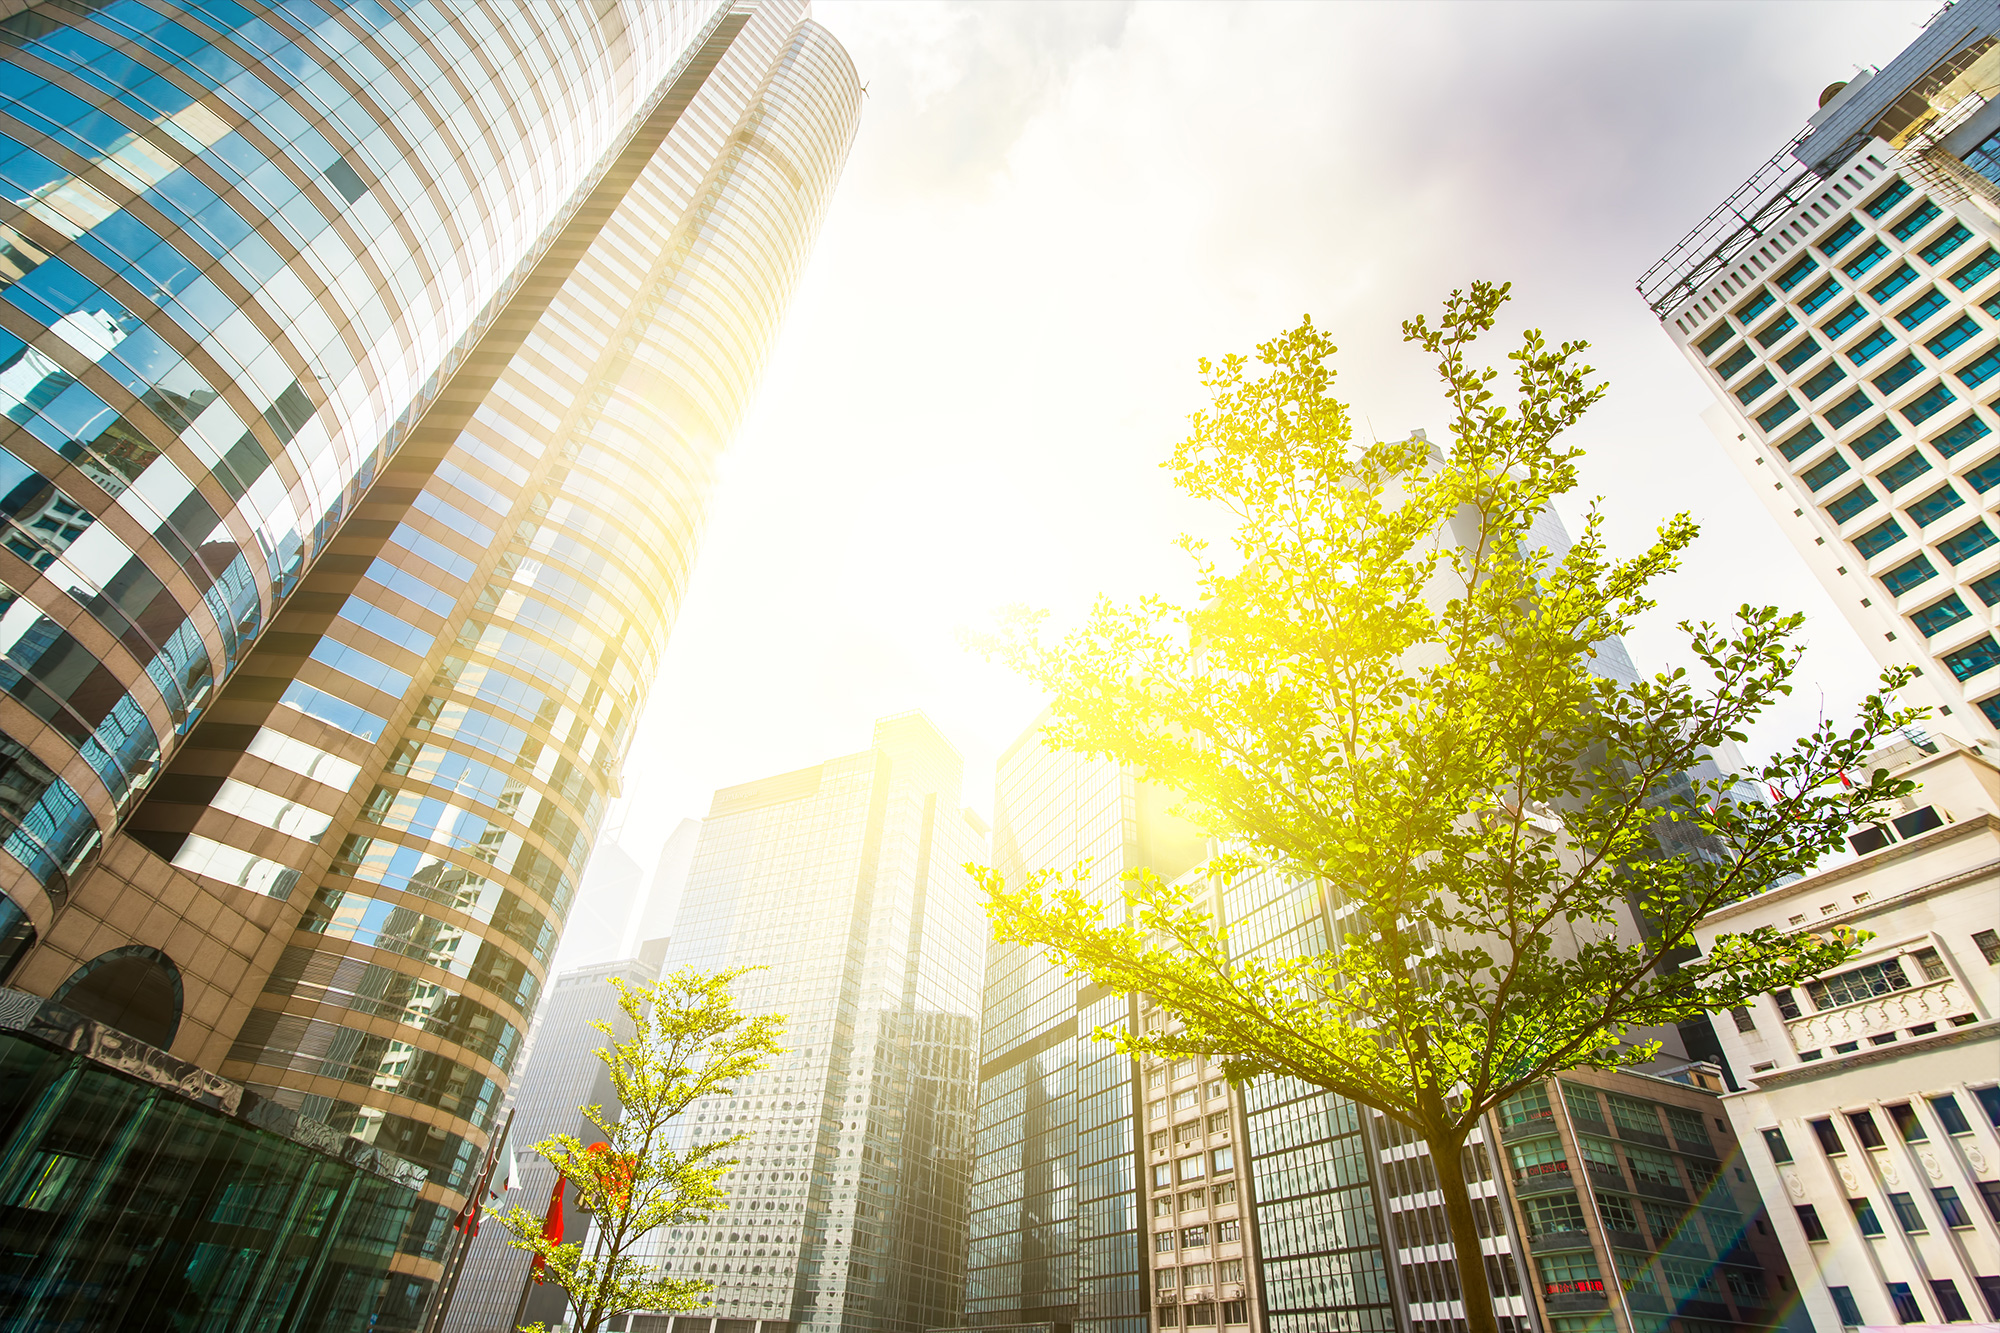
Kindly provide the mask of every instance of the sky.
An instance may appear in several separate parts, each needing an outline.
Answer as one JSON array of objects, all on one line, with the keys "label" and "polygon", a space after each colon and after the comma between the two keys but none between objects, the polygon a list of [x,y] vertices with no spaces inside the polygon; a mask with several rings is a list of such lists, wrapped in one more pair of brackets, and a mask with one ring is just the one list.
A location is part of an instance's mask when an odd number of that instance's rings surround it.
[{"label": "sky", "polygon": [[704,814],[715,789],[867,748],[875,717],[921,708],[967,758],[966,805],[990,810],[992,762],[1042,707],[1038,693],[959,643],[1010,603],[1048,608],[1057,626],[1075,623],[1096,595],[1182,594],[1190,584],[1174,535],[1213,523],[1159,468],[1202,401],[1196,359],[1250,350],[1308,314],[1339,343],[1337,391],[1378,438],[1445,423],[1433,369],[1400,339],[1400,322],[1476,279],[1513,281],[1516,297],[1484,348],[1498,364],[1523,327],[1584,340],[1611,392],[1574,432],[1587,451],[1569,526],[1599,497],[1615,550],[1635,550],[1669,514],[1692,512],[1704,534],[1628,644],[1642,670],[1685,659],[1679,620],[1724,618],[1744,601],[1804,611],[1809,648],[1796,693],[1747,748],[1774,749],[1826,710],[1842,716],[1874,681],[1875,665],[1698,418],[1713,399],[1633,290],[1636,278],[1801,128],[1827,84],[1889,60],[1915,37],[1937,2],[1522,4],[923,3],[918,0],[817,0],[813,16],[845,44],[869,89],[857,138],[751,415],[726,457],[698,567],[629,757],[606,837],[644,867],[681,818]]}]

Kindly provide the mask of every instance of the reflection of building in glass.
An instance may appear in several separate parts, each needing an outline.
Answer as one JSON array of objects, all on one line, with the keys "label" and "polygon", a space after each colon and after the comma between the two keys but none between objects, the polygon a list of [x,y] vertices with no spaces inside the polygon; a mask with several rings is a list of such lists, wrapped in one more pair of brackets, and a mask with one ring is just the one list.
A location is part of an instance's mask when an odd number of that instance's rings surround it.
[{"label": "reflection of building in glass", "polygon": [[1993,396],[2000,377],[2000,74],[2000,5],[1972,0],[1939,10],[1913,44],[1883,67],[1830,86],[1803,129],[1639,280],[1641,295],[1717,397],[1704,419],[1864,642],[1884,665],[1915,664],[1923,673],[1907,698],[1939,707],[1943,731],[1990,742],[2000,728],[2000,540],[1990,517],[2000,496],[2000,436]]},{"label": "reflection of building in glass", "polygon": [[745,1012],[787,1014],[786,1053],[730,1096],[696,1104],[678,1127],[685,1141],[745,1132],[740,1165],[727,1180],[730,1205],[707,1225],[667,1229],[657,1243],[669,1272],[708,1279],[717,1292],[712,1310],[674,1319],[674,1333],[740,1333],[803,1330],[914,1333],[956,1321],[962,1299],[984,921],[972,882],[961,867],[983,855],[983,826],[959,805],[962,760],[921,714],[879,720],[870,750],[719,791],[700,830],[664,969],[754,966],[734,987]]},{"label": "reflection of building in glass", "polygon": [[1780,930],[1854,928],[1871,934],[1851,961],[1795,990],[1777,991],[1735,1011],[1719,1028],[1745,1089],[1723,1100],[1754,1181],[1773,1206],[1771,1222],[1795,1273],[1820,1275],[1802,1290],[1814,1326],[2000,1320],[2000,915],[1995,909],[2000,853],[2000,775],[1988,753],[1940,739],[1898,742],[1869,762],[1920,784],[1882,827],[1863,830],[1850,839],[1859,858],[1711,913],[1696,930],[1705,950],[1720,936],[1769,926]]},{"label": "reflection of building in glass", "polygon": [[[0,861],[0,981],[133,1026],[159,1046],[427,1168],[394,1279],[422,1300],[480,1158],[690,568],[718,453],[743,415],[855,129],[860,87],[847,58],[798,0],[340,5],[199,2],[166,11],[135,4],[37,8],[8,20],[0,127]],[[127,1004],[132,986],[172,995],[166,1008]]]}]

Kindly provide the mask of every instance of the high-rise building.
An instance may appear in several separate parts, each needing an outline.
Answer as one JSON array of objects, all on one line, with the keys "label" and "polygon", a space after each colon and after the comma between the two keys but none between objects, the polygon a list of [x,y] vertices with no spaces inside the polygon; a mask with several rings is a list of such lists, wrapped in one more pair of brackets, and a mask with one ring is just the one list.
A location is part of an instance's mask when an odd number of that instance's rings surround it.
[{"label": "high-rise building", "polygon": [[984,827],[959,804],[962,760],[927,720],[914,712],[879,720],[871,749],[717,792],[699,834],[664,969],[749,967],[733,988],[745,1013],[786,1015],[785,1054],[726,1096],[699,1101],[676,1126],[679,1143],[747,1132],[727,1184],[731,1202],[705,1225],[666,1229],[656,1248],[668,1271],[714,1283],[712,1308],[674,1319],[673,1333],[913,1333],[957,1322],[962,1298],[984,919],[964,863],[984,857]]},{"label": "high-rise building", "polygon": [[[857,127],[860,85],[844,52],[796,0],[449,0],[375,3],[45,0],[0,23],[0,384],[6,501],[0,505],[0,756],[0,976],[427,1171],[390,1268],[419,1305],[485,1148],[556,941],[686,582],[720,451],[743,415]],[[106,1257],[94,1282],[145,1281]],[[177,1302],[237,1301],[223,1283]]]},{"label": "high-rise building", "polygon": [[[971,1230],[965,1303],[966,1325],[983,1329],[1036,1325],[1051,1332],[1144,1333],[1148,1326],[1152,1265],[1139,1181],[1152,1173],[1136,1117],[1145,1098],[1134,1060],[1090,1035],[1098,1028],[1137,1030],[1137,998],[1077,982],[1034,948],[996,944],[986,951]],[[1030,870],[1092,862],[1092,892],[1107,903],[1121,903],[1119,873],[1141,866],[1176,875],[1203,858],[1205,843],[1199,832],[1169,814],[1172,798],[1115,765],[1045,748],[1039,721],[1000,756],[996,774],[992,863],[1015,884]]]},{"label": "high-rise building", "polygon": [[1993,399],[2000,373],[2000,70],[2000,2],[1965,0],[1940,9],[1910,46],[1886,65],[1827,88],[1807,124],[1639,280],[1640,293],[1717,397],[1704,419],[1860,637],[1884,665],[1913,664],[1923,675],[1906,697],[1936,706],[1941,731],[1990,742],[2000,730],[2000,540],[1990,514],[2000,499],[2000,434]]},{"label": "high-rise building", "polygon": [[[607,1067],[596,1052],[609,1040],[592,1024],[609,1023],[622,1041],[631,1039],[631,1026],[620,1010],[614,978],[636,987],[654,981],[658,971],[642,960],[630,959],[581,968],[558,975],[539,1009],[525,1057],[508,1100],[514,1188],[499,1191],[488,1212],[519,1206],[539,1214],[549,1207],[557,1172],[531,1148],[554,1134],[572,1134],[589,1144],[601,1136],[580,1112],[585,1105],[605,1107],[608,1119],[616,1122],[618,1101]],[[564,1315],[562,1292],[548,1284],[528,1293],[530,1254],[508,1244],[512,1234],[489,1218],[469,1244],[443,1326],[443,1333],[514,1333],[517,1311],[523,1311],[521,1322],[561,1323]],[[496,1186],[506,1177],[507,1162],[502,1164]],[[523,1294],[540,1299],[523,1308]]]},{"label": "high-rise building", "polygon": [[1803,986],[1760,997],[1717,1026],[1745,1087],[1722,1100],[1748,1163],[1817,1328],[2000,1319],[2000,929],[2000,773],[1989,753],[1941,738],[1898,741],[1870,762],[1920,784],[1883,825],[1853,835],[1854,858],[1710,914],[1696,929],[1704,950],[1724,935],[1758,929],[1869,932],[1857,957]]}]

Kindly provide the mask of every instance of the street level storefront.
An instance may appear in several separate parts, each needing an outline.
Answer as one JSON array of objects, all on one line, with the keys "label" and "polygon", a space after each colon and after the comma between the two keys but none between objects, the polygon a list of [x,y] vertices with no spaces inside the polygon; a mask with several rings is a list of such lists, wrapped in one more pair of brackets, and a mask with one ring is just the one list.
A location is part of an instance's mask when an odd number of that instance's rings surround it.
[{"label": "street level storefront", "polygon": [[423,1170],[112,1029],[23,992],[0,989],[0,1333],[29,1330],[263,1330],[323,1333],[414,1328],[430,1284],[391,1270],[396,1244],[419,1199]]}]

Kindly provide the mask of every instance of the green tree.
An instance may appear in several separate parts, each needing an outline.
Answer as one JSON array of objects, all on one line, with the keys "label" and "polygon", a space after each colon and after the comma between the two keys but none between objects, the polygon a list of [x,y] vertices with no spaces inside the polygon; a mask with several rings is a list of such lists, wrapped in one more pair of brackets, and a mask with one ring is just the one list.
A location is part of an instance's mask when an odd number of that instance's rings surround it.
[{"label": "green tree", "polygon": [[[1047,743],[1123,763],[1185,794],[1184,809],[1228,848],[1208,873],[1234,875],[1260,866],[1316,884],[1351,911],[1334,946],[1319,956],[1233,956],[1199,876],[1171,886],[1149,872],[1128,873],[1122,915],[1085,895],[1088,868],[1046,869],[1017,884],[976,865],[999,939],[1044,948],[1071,970],[1119,991],[1147,993],[1185,1022],[1179,1033],[1097,1033],[1136,1054],[1219,1056],[1230,1076],[1288,1075],[1396,1118],[1427,1140],[1437,1163],[1471,1329],[1496,1328],[1460,1157],[1481,1116],[1516,1090],[1569,1067],[1613,1069],[1649,1060],[1656,1030],[1803,980],[1852,954],[1855,938],[1755,929],[1695,957],[1690,929],[1707,911],[1803,872],[1908,787],[1879,770],[1846,785],[1881,737],[1916,719],[1871,694],[1851,730],[1823,721],[1755,771],[1775,800],[1746,799],[1733,777],[1693,775],[1793,686],[1802,617],[1744,605],[1729,626],[1682,624],[1697,667],[1627,682],[1592,674],[1593,646],[1624,633],[1697,532],[1686,514],[1667,520],[1644,551],[1615,559],[1596,507],[1566,552],[1536,543],[1535,521],[1577,483],[1578,450],[1561,437],[1603,393],[1575,342],[1553,347],[1531,330],[1513,352],[1513,406],[1467,355],[1507,299],[1509,287],[1482,283],[1448,298],[1439,321],[1409,320],[1403,336],[1435,358],[1451,413],[1448,442],[1356,443],[1326,362],[1335,349],[1310,320],[1257,348],[1261,368],[1236,355],[1200,367],[1212,399],[1168,464],[1182,490],[1228,508],[1234,551],[1219,560],[1191,538],[1199,594],[1193,604],[1098,602],[1081,628],[1045,643],[1038,614],[1019,613],[984,646],[1052,695]],[[1910,679],[1887,671],[1885,694]]]},{"label": "green tree", "polygon": [[518,1205],[498,1217],[515,1238],[508,1243],[535,1255],[545,1279],[568,1293],[577,1333],[595,1333],[607,1320],[631,1310],[682,1311],[704,1305],[713,1285],[704,1280],[666,1276],[630,1253],[642,1237],[659,1227],[699,1222],[728,1205],[721,1179],[738,1161],[726,1155],[746,1134],[694,1142],[678,1152],[668,1142],[667,1125],[701,1097],[731,1095],[734,1082],[767,1066],[783,1029],[783,1016],[743,1016],[729,987],[746,967],[706,973],[685,969],[637,987],[613,977],[621,1008],[634,1034],[622,1042],[609,1022],[593,1023],[610,1041],[594,1053],[606,1064],[620,1107],[614,1119],[600,1105],[579,1108],[604,1135],[600,1147],[560,1134],[534,1145],[567,1182],[572,1209],[591,1213],[594,1234],[589,1245],[544,1238],[544,1218]]}]

